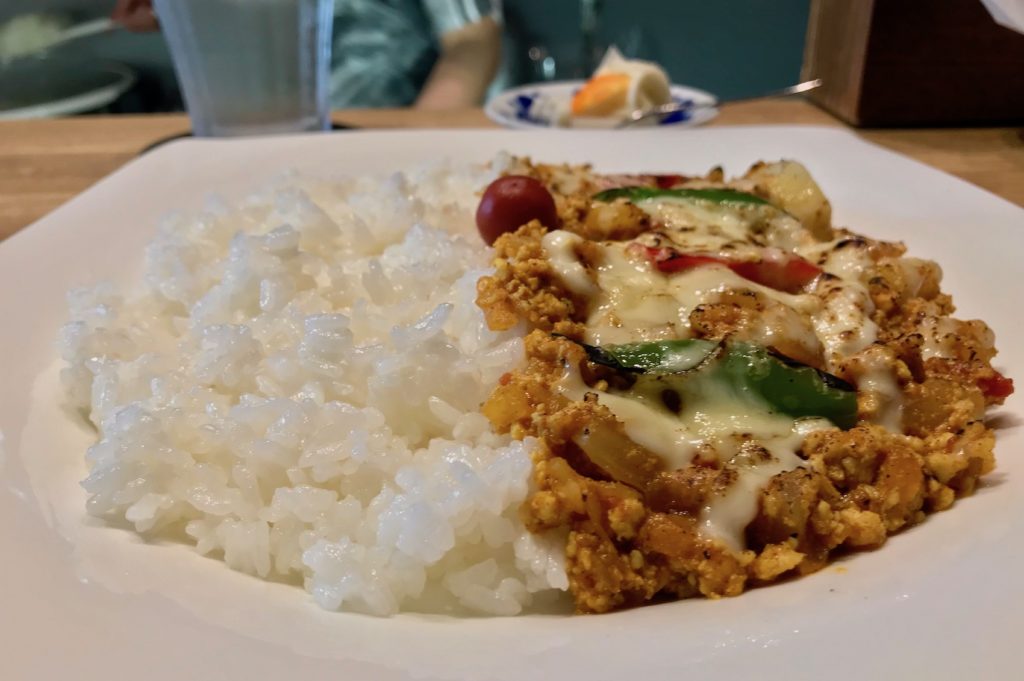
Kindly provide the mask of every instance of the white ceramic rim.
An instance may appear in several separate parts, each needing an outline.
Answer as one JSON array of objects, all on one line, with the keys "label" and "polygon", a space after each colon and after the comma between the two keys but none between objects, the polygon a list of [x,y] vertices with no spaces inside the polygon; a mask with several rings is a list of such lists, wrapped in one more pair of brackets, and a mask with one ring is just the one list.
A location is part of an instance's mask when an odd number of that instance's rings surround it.
[{"label": "white ceramic rim", "polygon": [[111,84],[82,94],[57,100],[15,109],[0,110],[0,120],[19,120],[65,116],[91,111],[112,103],[134,85],[137,79],[135,71],[121,64],[103,63],[101,70],[116,74],[119,79]]},{"label": "white ceramic rim", "polygon": [[[1019,679],[1021,631],[1024,627],[1024,583],[1017,572],[1024,561],[1024,413],[1017,395],[999,413],[999,467],[977,494],[896,537],[879,551],[858,553],[817,574],[717,601],[690,600],[594,617],[444,618],[408,614],[387,620],[319,611],[301,589],[247,578],[180,546],[144,545],[122,531],[94,523],[85,528],[111,540],[107,547],[71,545],[61,535],[60,505],[79,501],[35,496],[24,466],[80,455],[82,439],[52,399],[53,338],[68,286],[106,278],[132,279],[157,218],[167,210],[199,208],[211,187],[235,197],[290,164],[313,174],[383,172],[444,155],[479,161],[504,148],[547,161],[593,161],[600,171],[701,172],[717,162],[734,174],[758,158],[795,157],[808,163],[833,203],[837,220],[878,238],[907,239],[912,256],[938,257],[963,315],[989,320],[1001,341],[996,366],[1019,378],[1024,369],[1024,319],[1008,301],[1019,286],[1018,254],[1024,246],[1024,210],[975,187],[837,129],[775,126],[699,129],[675,136],[652,130],[627,137],[580,133],[492,131],[350,132],[254,139],[178,141],[136,159],[56,211],[0,245],[0,290],[5,291],[5,334],[0,335],[0,426],[0,541],[3,560],[0,679],[156,680],[286,678],[463,679],[584,678],[595,681],[637,674],[654,681],[689,677],[718,681],[752,678],[768,681],[895,679]],[[154,582],[150,569],[171,570],[170,582]],[[47,408],[33,415],[31,405],[42,396]],[[73,435],[72,449],[54,447]]]}]

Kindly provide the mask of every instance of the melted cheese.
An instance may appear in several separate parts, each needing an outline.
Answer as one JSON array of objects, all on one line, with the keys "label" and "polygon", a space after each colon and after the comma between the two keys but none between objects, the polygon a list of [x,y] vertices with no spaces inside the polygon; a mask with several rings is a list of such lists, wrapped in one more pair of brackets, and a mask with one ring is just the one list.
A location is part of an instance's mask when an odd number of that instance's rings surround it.
[{"label": "melted cheese", "polygon": [[955,357],[958,341],[959,321],[948,317],[927,317],[920,322],[918,329],[923,341],[921,348],[921,358],[925,361],[933,357],[948,358]]},{"label": "melted cheese", "polygon": [[942,272],[940,267],[936,262],[910,257],[901,257],[895,260],[904,278],[906,289],[904,296],[909,297],[915,297],[919,296],[926,280],[930,278],[936,282],[942,279]]},{"label": "melted cheese", "polygon": [[590,298],[598,292],[597,287],[581,261],[576,251],[576,247],[585,240],[573,233],[561,230],[555,230],[545,234],[542,240],[542,246],[549,261],[565,287],[571,292],[579,296]]},{"label": "melted cheese", "polygon": [[596,272],[600,294],[591,301],[587,327],[587,340],[596,345],[689,336],[688,311],[705,299],[706,289],[721,286],[717,276],[706,277],[704,281],[689,278],[684,283],[667,277],[652,268],[646,258],[629,252],[623,244],[608,244],[603,247],[603,260]]},{"label": "melted cheese", "polygon": [[[638,237],[635,242],[652,248],[671,244],[681,251],[742,258],[745,253],[770,257],[765,247],[782,248],[801,255],[834,276],[819,279],[812,294],[790,295],[746,280],[725,266],[707,265],[665,276],[628,242],[601,242],[601,258],[589,271],[577,258],[578,237],[554,231],[546,236],[543,245],[559,277],[570,291],[587,299],[586,342],[597,345],[691,337],[690,314],[698,305],[714,302],[727,290],[747,290],[785,307],[766,307],[756,338],[760,344],[793,347],[794,342],[816,356],[821,352],[829,370],[873,345],[879,329],[871,319],[874,308],[866,284],[875,264],[866,243],[848,239],[821,244],[790,215],[766,213],[763,208],[659,198],[637,203],[661,228]],[[656,386],[645,393],[641,382],[625,393],[597,391],[585,386],[577,371],[568,369],[556,388],[569,398],[580,401],[589,392],[613,413],[630,439],[661,459],[669,471],[690,465],[698,451],[704,457],[711,453],[737,476],[725,492],[709,499],[700,516],[701,530],[736,552],[744,549],[744,529],[756,517],[761,490],[774,475],[800,467],[804,463],[797,453],[808,431],[833,426],[827,419],[795,419],[772,411],[760,398],[738,391],[727,383],[698,374],[680,385],[681,410],[672,414],[665,405]],[[902,415],[902,395],[890,363],[880,357],[858,362],[859,389],[873,393],[880,407],[875,421],[898,432]],[[926,338],[925,352],[932,356],[942,352],[938,328],[931,346]]]},{"label": "melted cheese", "polygon": [[636,443],[663,459],[668,469],[677,469],[689,464],[693,457],[694,451],[691,433],[680,419],[665,411],[651,408],[648,404],[622,396],[589,388],[583,381],[577,369],[568,367],[556,387],[558,391],[570,399],[580,401],[588,392],[598,395],[598,402],[608,408],[623,426],[627,436]]},{"label": "melted cheese", "polygon": [[623,425],[627,436],[637,444],[659,456],[669,470],[681,468],[689,464],[694,457],[699,440],[695,439],[692,431],[684,421],[665,411],[657,409],[633,399],[609,393],[599,393],[598,403],[605,405]]},{"label": "melted cheese", "polygon": [[587,320],[587,342],[598,345],[673,338],[691,337],[689,318],[691,312],[699,305],[715,301],[725,290],[750,290],[804,312],[815,310],[819,307],[818,298],[808,295],[792,295],[762,286],[739,276],[725,266],[709,265],[668,276],[656,270],[643,255],[631,252],[627,244],[611,243],[602,246],[603,262],[597,267],[596,275],[599,292],[590,302],[590,313]]},{"label": "melted cheese", "polygon": [[[807,433],[813,430],[833,426],[827,419],[796,419],[774,412],[763,402],[749,394],[736,391],[723,382],[699,373],[683,384],[682,409],[679,414],[672,413],[662,404],[655,391],[645,391],[642,387],[620,394],[596,390],[585,385],[576,368],[568,367],[555,387],[569,399],[580,400],[589,392],[616,417],[631,440],[661,458],[667,470],[677,470],[690,464],[697,452],[714,453],[723,464],[733,465],[738,477],[724,495],[712,497],[702,511],[700,521],[704,532],[736,551],[744,550],[744,529],[756,517],[760,489],[775,475],[800,467],[804,462],[795,454]],[[744,442],[752,439],[763,447],[769,456],[763,460],[745,461],[739,453]]]},{"label": "melted cheese", "polygon": [[835,371],[843,360],[867,348],[877,340],[878,327],[871,318],[874,308],[865,281],[874,264],[870,255],[868,245],[864,242],[847,238],[843,238],[830,242],[796,249],[799,254],[811,261],[818,261],[823,270],[836,278],[819,280],[815,293],[822,302],[821,308],[811,316],[812,323],[825,351],[826,368]]},{"label": "melted cheese", "polygon": [[770,456],[765,460],[752,461],[736,460],[732,462],[738,474],[737,478],[723,495],[711,497],[702,510],[700,520],[702,530],[708,535],[716,538],[736,553],[745,549],[745,529],[757,515],[760,492],[774,476],[800,467],[804,463],[795,453],[808,433],[814,430],[831,427],[831,423],[824,419],[802,419],[791,422],[789,432],[780,432],[776,437],[758,440]]},{"label": "melted cheese", "polygon": [[706,535],[716,538],[731,550],[738,553],[746,548],[744,536],[746,526],[756,517],[760,492],[773,476],[798,467],[801,463],[799,458],[791,452],[787,452],[784,460],[772,460],[756,465],[738,467],[738,476],[723,496],[714,496],[702,510],[700,520],[701,529]]},{"label": "melted cheese", "polygon": [[891,368],[883,365],[872,369],[861,376],[858,382],[858,389],[874,393],[881,403],[881,407],[872,421],[893,432],[902,432],[902,422],[903,400],[902,391],[894,376]]},{"label": "melted cheese", "polygon": [[[819,282],[817,294],[823,299],[822,309],[811,317],[815,330],[826,350],[826,366],[833,371],[846,359],[858,354],[858,361],[855,368],[858,389],[871,395],[880,407],[872,421],[894,432],[902,432],[903,397],[901,389],[895,377],[891,358],[868,349],[877,341],[878,326],[871,318],[875,308],[865,283],[873,269],[874,263],[867,243],[856,239],[842,238],[826,244],[820,244],[808,250],[821,256],[823,268],[838,279]],[[922,284],[927,264],[923,261],[914,261],[902,266],[906,277],[909,270],[916,278],[908,283],[915,292]],[[927,334],[923,354],[939,349],[935,343],[929,346]]]},{"label": "melted cheese", "polygon": [[849,283],[859,283],[864,273],[872,263],[866,242],[849,239],[838,239],[828,244],[822,268]]},{"label": "melted cheese", "polygon": [[826,351],[826,366],[831,370],[835,371],[841,361],[863,350],[876,341],[878,328],[870,316],[874,307],[865,288],[857,284],[838,280],[829,280],[819,283],[818,292],[823,302],[820,311],[811,316],[814,328]]},{"label": "melted cheese", "polygon": [[[660,197],[637,202],[637,206],[649,214],[658,222],[675,228],[664,233],[678,245],[683,245],[692,250],[717,250],[722,244],[730,242],[747,242],[749,238],[749,231],[752,215],[758,214],[749,209],[723,210],[722,206],[708,201],[699,201]],[[683,228],[697,228],[693,231],[677,231]],[[752,210],[756,212],[759,206],[754,205]]]},{"label": "melted cheese", "polygon": [[876,346],[858,356],[851,364],[851,371],[855,378],[859,391],[869,396],[875,407],[871,422],[880,425],[893,432],[902,432],[903,392],[896,378],[893,367],[896,361],[893,351],[881,346]]}]

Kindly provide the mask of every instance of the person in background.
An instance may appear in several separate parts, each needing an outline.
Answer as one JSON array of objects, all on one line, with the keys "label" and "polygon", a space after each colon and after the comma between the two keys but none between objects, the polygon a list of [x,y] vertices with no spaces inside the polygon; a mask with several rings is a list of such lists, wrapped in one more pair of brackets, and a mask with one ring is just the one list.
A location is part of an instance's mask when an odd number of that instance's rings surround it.
[{"label": "person in background", "polygon": [[498,69],[500,58],[500,7],[493,3],[474,0],[343,0],[337,3],[334,32],[334,54],[331,79],[334,105],[339,106],[414,106],[433,109],[466,107],[480,104]]},{"label": "person in background", "polygon": [[[339,108],[363,107],[414,106],[425,109],[462,108],[481,104],[498,70],[501,52],[500,3],[483,0],[341,0],[336,3],[334,27],[331,82],[332,104]],[[114,21],[131,31],[151,31],[160,28],[150,0],[117,0],[111,16]]]}]

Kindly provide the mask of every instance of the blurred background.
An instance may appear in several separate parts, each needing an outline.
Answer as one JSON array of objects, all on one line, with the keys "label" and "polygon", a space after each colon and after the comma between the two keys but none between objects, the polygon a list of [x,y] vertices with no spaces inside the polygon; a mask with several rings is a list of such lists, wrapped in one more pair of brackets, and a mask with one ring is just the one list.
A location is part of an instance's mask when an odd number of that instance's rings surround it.
[{"label": "blurred background", "polygon": [[[507,87],[528,82],[586,77],[607,45],[616,44],[626,56],[654,60],[663,65],[673,81],[709,90],[724,98],[751,95],[795,82],[799,79],[807,29],[810,0],[505,0],[501,3],[502,27],[501,64],[490,94]],[[0,106],[7,108],[47,99],[47,89],[55,100],[92,88],[107,87],[108,97],[80,102],[85,111],[111,113],[176,111],[184,108],[165,36],[161,31],[130,32],[121,28],[109,28],[52,49],[48,60],[32,59],[33,65],[16,79],[6,78],[0,96]],[[0,5],[0,60],[45,34],[110,16],[116,0],[4,0]],[[336,0],[333,68],[357,72],[362,68],[355,57],[345,66],[346,54],[371,47],[373,41],[341,35],[351,28],[345,14],[374,5],[368,0]],[[364,92],[349,86],[344,94],[335,93],[332,103],[337,107],[405,106],[414,103],[416,88],[394,88],[387,92]],[[438,30],[428,33],[419,58],[428,62],[442,51]],[[401,9],[401,0],[379,0],[375,5]],[[428,12],[438,2],[422,1]],[[429,71],[429,63],[423,70],[421,81]]]},{"label": "blurred background", "polygon": [[[666,68],[672,82],[683,83],[711,91],[723,98],[751,95],[795,83],[800,73],[810,0],[718,0],[711,2],[696,0],[606,0],[594,3],[565,0],[507,0],[504,4],[508,34],[513,50],[513,80],[518,83],[539,80],[535,62],[531,57],[531,47],[550,46],[557,56],[585,53],[586,24],[583,14],[591,4],[599,8],[594,49],[598,57],[605,47],[615,43],[627,57],[656,61]],[[565,73],[563,77],[587,77],[590,69],[587,64]]]}]

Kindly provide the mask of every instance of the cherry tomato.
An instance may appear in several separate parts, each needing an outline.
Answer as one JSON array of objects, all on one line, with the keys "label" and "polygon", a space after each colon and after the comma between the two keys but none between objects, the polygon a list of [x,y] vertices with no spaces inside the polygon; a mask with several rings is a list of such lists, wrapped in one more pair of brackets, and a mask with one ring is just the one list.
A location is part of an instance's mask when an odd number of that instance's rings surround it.
[{"label": "cherry tomato", "polygon": [[558,227],[558,219],[554,199],[544,185],[535,179],[525,176],[511,175],[497,179],[488,186],[482,197],[476,213],[476,222],[482,238],[488,245],[492,245],[502,234],[514,231],[535,218],[551,230]]}]

